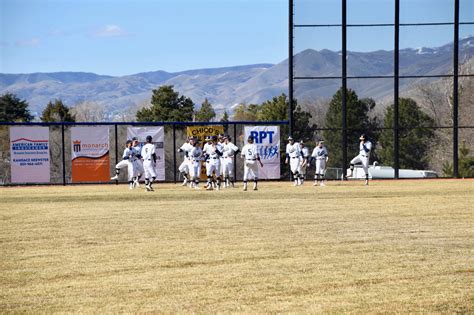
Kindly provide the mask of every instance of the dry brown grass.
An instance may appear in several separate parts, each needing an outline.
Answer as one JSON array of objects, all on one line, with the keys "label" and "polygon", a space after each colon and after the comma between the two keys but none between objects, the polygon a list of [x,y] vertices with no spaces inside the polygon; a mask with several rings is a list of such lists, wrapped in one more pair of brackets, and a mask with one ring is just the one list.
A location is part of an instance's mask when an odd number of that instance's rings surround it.
[{"label": "dry brown grass", "polygon": [[0,312],[128,312],[197,313],[328,312],[383,313],[390,312],[474,312],[474,180],[437,180],[433,181],[375,181],[367,188],[358,183],[329,182],[327,187],[291,187],[289,183],[261,183],[260,191],[243,192],[239,189],[216,192],[194,191],[175,185],[156,185],[157,192],[131,191],[125,186],[23,187],[0,189]]}]

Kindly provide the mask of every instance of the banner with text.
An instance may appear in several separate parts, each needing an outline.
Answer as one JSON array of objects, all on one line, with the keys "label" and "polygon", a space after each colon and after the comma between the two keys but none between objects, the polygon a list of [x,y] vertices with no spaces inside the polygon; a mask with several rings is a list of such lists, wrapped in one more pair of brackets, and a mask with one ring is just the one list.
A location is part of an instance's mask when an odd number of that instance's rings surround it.
[{"label": "banner with text", "polygon": [[[190,137],[194,137],[198,139],[199,139],[199,143],[201,147],[202,149],[205,143],[205,138],[208,136],[217,136],[224,133],[224,128],[223,126],[215,125],[210,125],[208,126],[188,126],[187,129],[187,136]],[[201,180],[205,180],[207,178],[206,173],[206,169],[204,163],[203,164],[201,170],[201,177],[200,175]]]},{"label": "banner with text", "polygon": [[105,126],[103,127],[71,127],[72,176],[72,182],[108,182],[110,177],[109,141],[109,128]]},{"label": "banner with text", "polygon": [[164,129],[161,125],[160,127],[127,127],[127,139],[132,139],[133,137],[137,137],[139,141],[139,147],[140,153],[142,148],[146,141],[146,137],[149,135],[152,136],[152,141],[155,146],[155,153],[157,158],[155,168],[157,180],[165,180],[165,162],[164,139]]},{"label": "banner with text", "polygon": [[250,136],[254,137],[254,142],[257,146],[259,155],[264,166],[263,168],[259,166],[259,178],[264,179],[280,179],[280,130],[279,126],[245,126],[245,141]]},{"label": "banner with text", "polygon": [[10,127],[10,141],[11,163],[11,179],[12,183],[39,183],[50,182],[50,166],[49,143],[49,127]]}]

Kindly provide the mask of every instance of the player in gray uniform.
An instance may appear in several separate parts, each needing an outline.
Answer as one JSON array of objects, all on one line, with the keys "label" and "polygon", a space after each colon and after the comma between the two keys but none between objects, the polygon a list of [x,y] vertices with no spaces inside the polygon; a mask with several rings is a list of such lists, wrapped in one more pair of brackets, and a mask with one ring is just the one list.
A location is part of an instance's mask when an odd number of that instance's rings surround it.
[{"label": "player in gray uniform", "polygon": [[137,175],[134,180],[134,185],[135,187],[139,187],[139,182],[141,177],[144,173],[143,163],[141,159],[141,152],[142,146],[139,141],[138,137],[133,137],[132,140],[132,145],[137,152],[138,152],[136,164],[137,170],[136,169]]},{"label": "player in gray uniform", "polygon": [[190,188],[200,189],[199,187],[199,183],[201,171],[201,167],[202,157],[203,152],[199,145],[198,140],[199,139],[194,139],[194,143],[193,148],[189,153],[189,156],[191,160],[192,166],[191,164],[190,174],[192,182],[192,184]]},{"label": "player in gray uniform", "polygon": [[223,156],[223,168],[222,166],[223,171],[222,173],[224,177],[224,187],[226,188],[231,186],[234,187],[234,178],[233,174],[234,164],[234,157],[239,153],[239,149],[236,145],[231,142],[231,137],[228,135],[224,135]]},{"label": "player in gray uniform", "polygon": [[298,143],[295,143],[294,139],[290,136],[288,139],[289,142],[286,147],[286,155],[285,164],[290,164],[290,170],[293,177],[294,182],[294,186],[300,185],[301,184],[299,175],[300,169],[300,163],[301,151],[300,147]]},{"label": "player in gray uniform", "polygon": [[305,178],[306,172],[308,165],[310,155],[309,150],[309,148],[304,145],[304,141],[302,139],[299,144],[300,146],[301,153],[300,160],[300,184],[303,185]]},{"label": "player in gray uniform", "polygon": [[372,148],[372,144],[367,138],[365,134],[362,134],[359,139],[360,140],[359,145],[359,154],[354,158],[350,161],[350,169],[349,173],[347,177],[352,177],[355,164],[360,163],[362,164],[364,172],[365,172],[365,185],[368,185],[368,176],[369,178],[368,169],[370,154],[370,152]]},{"label": "player in gray uniform", "polygon": [[117,180],[121,169],[127,167],[128,169],[128,180],[130,184],[130,189],[133,189],[135,187],[133,183],[136,175],[136,159],[137,153],[135,149],[133,148],[131,139],[126,141],[126,146],[123,152],[122,159],[115,167],[115,175],[110,180]]},{"label": "player in gray uniform", "polygon": [[313,186],[317,186],[320,181],[320,186],[325,186],[324,182],[324,178],[326,170],[326,167],[328,159],[328,153],[327,149],[324,145],[324,141],[323,140],[319,140],[318,144],[314,149],[311,156],[311,159],[310,164],[314,158],[316,160],[315,165],[315,173],[314,177],[315,181],[313,185]]},{"label": "player in gray uniform", "polygon": [[212,176],[214,172],[216,176],[216,189],[220,191],[220,183],[221,179],[220,175],[220,156],[222,156],[221,146],[217,144],[217,140],[216,136],[211,136],[208,140],[207,144],[203,147],[203,152],[206,163],[207,186],[207,190],[213,190]]},{"label": "player in gray uniform", "polygon": [[253,190],[258,190],[258,166],[257,162],[263,167],[258,151],[256,144],[254,144],[254,138],[251,136],[249,136],[247,141],[249,142],[242,148],[241,157],[243,159],[245,159],[244,164],[243,189],[245,191],[247,191],[247,182],[249,177],[253,177],[254,183]]},{"label": "player in gray uniform", "polygon": [[141,154],[143,160],[143,164],[145,179],[145,187],[146,191],[154,191],[153,186],[152,188],[153,183],[156,178],[156,174],[155,170],[156,160],[157,159],[155,151],[155,146],[152,142],[152,136],[148,135],[146,138],[146,144],[142,147]]},{"label": "player in gray uniform", "polygon": [[184,157],[183,161],[179,167],[178,169],[184,178],[182,186],[185,186],[190,180],[189,172],[190,172],[191,161],[189,157],[189,152],[193,149],[194,145],[194,138],[190,137],[188,137],[188,138],[184,144],[178,149],[178,152],[182,152],[184,153]]}]

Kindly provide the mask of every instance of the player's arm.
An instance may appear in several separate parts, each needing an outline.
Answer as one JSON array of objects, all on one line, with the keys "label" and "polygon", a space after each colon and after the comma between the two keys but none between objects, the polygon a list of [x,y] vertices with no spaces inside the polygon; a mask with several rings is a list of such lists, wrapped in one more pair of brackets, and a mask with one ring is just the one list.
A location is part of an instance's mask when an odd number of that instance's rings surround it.
[{"label": "player's arm", "polygon": [[128,148],[124,150],[122,158],[124,160],[128,160],[129,158],[129,150]]},{"label": "player's arm", "polygon": [[263,167],[263,163],[261,161],[260,157],[258,153],[256,153],[256,158],[259,163],[261,167]]}]

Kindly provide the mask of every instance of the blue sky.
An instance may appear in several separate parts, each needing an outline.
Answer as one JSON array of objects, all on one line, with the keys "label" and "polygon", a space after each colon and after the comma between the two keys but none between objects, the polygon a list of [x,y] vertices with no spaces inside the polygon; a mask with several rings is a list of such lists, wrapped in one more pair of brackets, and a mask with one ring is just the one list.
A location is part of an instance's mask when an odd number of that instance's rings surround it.
[{"label": "blue sky", "polygon": [[[259,63],[277,63],[287,58],[287,0],[0,0],[0,73],[52,72],[59,71],[82,71],[113,75],[123,75],[156,70],[175,71]],[[401,0],[402,22],[453,21],[452,0]],[[340,0],[295,0],[295,24],[315,23],[322,24],[340,22]],[[348,23],[391,23],[393,19],[393,0],[348,0]],[[389,28],[372,29],[349,29],[348,50],[365,51],[393,48],[393,30]],[[401,47],[439,46],[452,41],[452,27],[443,27],[406,28],[401,30]],[[298,29],[295,33],[295,51],[310,48],[340,50],[340,36],[336,29]],[[461,0],[461,21],[472,21],[474,9],[472,0]],[[461,37],[474,34],[473,26],[461,26]]]}]

